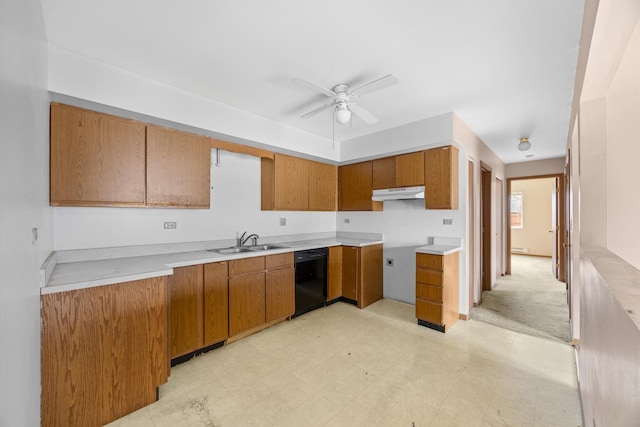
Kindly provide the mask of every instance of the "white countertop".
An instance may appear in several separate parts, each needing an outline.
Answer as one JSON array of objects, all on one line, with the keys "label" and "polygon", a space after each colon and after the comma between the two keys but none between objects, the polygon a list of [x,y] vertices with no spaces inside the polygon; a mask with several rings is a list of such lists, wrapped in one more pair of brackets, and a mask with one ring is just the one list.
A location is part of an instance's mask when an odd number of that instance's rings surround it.
[{"label": "white countertop", "polygon": [[446,255],[454,253],[462,250],[461,246],[437,245],[427,245],[416,248],[416,253],[421,253],[437,255]]},{"label": "white countertop", "polygon": [[[362,239],[350,237],[335,237],[329,238],[282,242],[276,243],[286,248],[226,255],[202,250],[155,255],[139,256],[61,263],[56,263],[45,284],[41,289],[41,294],[46,294],[106,285],[130,281],[169,275],[173,274],[173,268],[252,257],[276,254],[323,247],[340,246],[356,246],[360,247],[379,244],[383,244],[382,240]],[[213,250],[222,246],[212,246]]]}]

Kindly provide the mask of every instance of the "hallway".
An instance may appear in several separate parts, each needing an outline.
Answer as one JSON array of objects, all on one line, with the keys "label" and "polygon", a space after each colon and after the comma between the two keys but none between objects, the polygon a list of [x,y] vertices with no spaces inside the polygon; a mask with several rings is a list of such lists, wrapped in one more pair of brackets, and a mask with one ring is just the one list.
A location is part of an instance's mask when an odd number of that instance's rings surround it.
[{"label": "hallway", "polygon": [[551,271],[551,258],[520,255],[512,255],[512,274],[499,278],[493,290],[482,292],[482,303],[477,307],[472,308],[470,315],[473,320],[484,322],[533,336],[541,337],[557,341],[570,342],[569,310],[566,297],[566,285],[556,280]]}]

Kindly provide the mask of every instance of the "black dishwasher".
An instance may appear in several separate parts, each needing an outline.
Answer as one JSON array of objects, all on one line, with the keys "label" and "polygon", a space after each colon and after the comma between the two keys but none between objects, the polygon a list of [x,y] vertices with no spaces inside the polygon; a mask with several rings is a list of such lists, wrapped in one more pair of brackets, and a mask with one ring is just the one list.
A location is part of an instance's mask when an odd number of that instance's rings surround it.
[{"label": "black dishwasher", "polygon": [[295,310],[294,317],[324,306],[327,298],[327,258],[328,252],[327,247],[300,251],[294,252],[295,262]]}]

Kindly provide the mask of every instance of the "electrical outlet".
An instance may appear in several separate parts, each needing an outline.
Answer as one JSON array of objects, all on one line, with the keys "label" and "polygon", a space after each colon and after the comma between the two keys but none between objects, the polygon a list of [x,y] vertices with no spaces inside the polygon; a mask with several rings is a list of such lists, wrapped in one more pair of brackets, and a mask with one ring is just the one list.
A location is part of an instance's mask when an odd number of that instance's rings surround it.
[{"label": "electrical outlet", "polygon": [[177,229],[177,223],[175,222],[164,222],[164,229]]},{"label": "electrical outlet", "polygon": [[454,220],[452,219],[443,219],[443,225],[452,225],[454,224]]},{"label": "electrical outlet", "polygon": [[286,226],[286,218],[280,218],[280,226]]},{"label": "electrical outlet", "polygon": [[350,224],[350,219],[349,218],[345,218],[344,221],[344,223],[348,224],[349,222]]},{"label": "electrical outlet", "polygon": [[392,258],[387,258],[386,261],[386,265],[390,267],[393,267],[394,265],[394,259]]}]

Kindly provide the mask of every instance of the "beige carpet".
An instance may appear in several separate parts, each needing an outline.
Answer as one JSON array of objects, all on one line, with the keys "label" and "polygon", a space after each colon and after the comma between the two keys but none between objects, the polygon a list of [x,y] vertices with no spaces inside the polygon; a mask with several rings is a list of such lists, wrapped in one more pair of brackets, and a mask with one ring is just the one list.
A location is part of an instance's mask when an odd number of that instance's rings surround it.
[{"label": "beige carpet", "polygon": [[483,291],[481,305],[471,309],[471,319],[481,321],[530,335],[542,337],[564,342],[570,342],[569,310],[566,301],[566,284],[556,280],[551,271],[551,259],[547,258],[518,255],[512,255],[512,274],[499,278],[493,290]]}]

